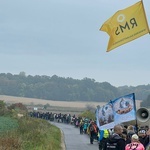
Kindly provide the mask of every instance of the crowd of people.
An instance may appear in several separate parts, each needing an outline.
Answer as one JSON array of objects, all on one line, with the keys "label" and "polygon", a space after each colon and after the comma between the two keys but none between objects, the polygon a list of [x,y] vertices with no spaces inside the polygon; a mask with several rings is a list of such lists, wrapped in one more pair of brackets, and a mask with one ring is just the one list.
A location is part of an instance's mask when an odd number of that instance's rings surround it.
[{"label": "crowd of people", "polygon": [[75,127],[79,128],[79,133],[82,134],[86,134],[89,136],[89,140],[92,145],[95,139],[98,143],[99,150],[150,150],[150,131],[149,126],[139,126],[138,129],[133,125],[122,125],[124,124],[119,125],[115,125],[113,129],[110,129],[100,130],[97,125],[95,121],[91,119],[83,117],[78,117],[75,115],[65,114],[57,113],[53,113],[45,112],[47,113],[41,112],[31,112],[28,114],[32,117],[34,117],[62,123],[70,124],[75,126]]},{"label": "crowd of people", "polygon": [[132,125],[127,126],[121,125],[117,125],[115,126],[114,126],[113,130],[109,135],[107,138],[102,138],[99,143],[99,150],[133,150],[144,150],[148,149],[149,145],[149,141],[150,131],[148,126],[139,127],[139,129],[137,130],[134,129],[136,128]]}]

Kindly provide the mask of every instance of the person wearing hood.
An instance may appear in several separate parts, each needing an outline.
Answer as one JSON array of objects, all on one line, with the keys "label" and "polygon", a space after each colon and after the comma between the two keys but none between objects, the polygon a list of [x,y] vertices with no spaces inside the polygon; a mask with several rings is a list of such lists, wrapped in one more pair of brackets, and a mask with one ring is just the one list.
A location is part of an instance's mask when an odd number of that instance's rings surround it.
[{"label": "person wearing hood", "polygon": [[114,128],[114,132],[107,140],[104,147],[104,150],[125,150],[125,140],[121,137],[123,130],[122,126],[120,125],[115,125]]}]

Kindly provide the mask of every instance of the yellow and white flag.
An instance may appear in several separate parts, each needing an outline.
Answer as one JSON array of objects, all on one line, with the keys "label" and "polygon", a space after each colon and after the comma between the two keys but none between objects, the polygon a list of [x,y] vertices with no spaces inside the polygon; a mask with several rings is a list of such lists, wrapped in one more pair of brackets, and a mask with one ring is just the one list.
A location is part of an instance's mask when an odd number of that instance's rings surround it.
[{"label": "yellow and white flag", "polygon": [[149,33],[149,29],[146,17],[144,8],[142,0],[129,7],[125,9],[117,11],[113,16],[104,23],[100,29],[102,31],[104,31],[108,33],[110,37],[107,49],[107,53],[108,52],[115,48],[124,44],[140,37],[148,33]]}]

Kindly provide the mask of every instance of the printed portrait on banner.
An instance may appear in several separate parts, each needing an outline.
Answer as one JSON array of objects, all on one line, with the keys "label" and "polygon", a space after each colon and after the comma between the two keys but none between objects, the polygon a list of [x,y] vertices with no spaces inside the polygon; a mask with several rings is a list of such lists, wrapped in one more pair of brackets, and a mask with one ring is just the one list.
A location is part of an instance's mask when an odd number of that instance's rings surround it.
[{"label": "printed portrait on banner", "polygon": [[127,95],[119,98],[113,101],[112,100],[114,113],[115,124],[122,123],[120,122],[125,122],[133,120],[135,120],[135,102],[134,95],[133,94]]}]

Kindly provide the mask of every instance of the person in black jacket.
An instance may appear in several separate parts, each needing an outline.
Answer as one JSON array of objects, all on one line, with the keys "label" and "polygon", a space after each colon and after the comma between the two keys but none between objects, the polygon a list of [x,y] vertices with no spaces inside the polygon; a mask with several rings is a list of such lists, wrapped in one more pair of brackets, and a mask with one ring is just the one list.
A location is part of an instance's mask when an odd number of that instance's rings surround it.
[{"label": "person in black jacket", "polygon": [[121,125],[116,125],[114,128],[114,132],[107,140],[105,144],[104,150],[125,150],[125,141],[121,136],[121,135],[123,131],[123,129]]},{"label": "person in black jacket", "polygon": [[140,142],[144,145],[145,149],[146,149],[149,143],[150,139],[149,140],[149,135],[146,134],[146,130],[144,129],[140,129],[138,133],[139,139]]}]

